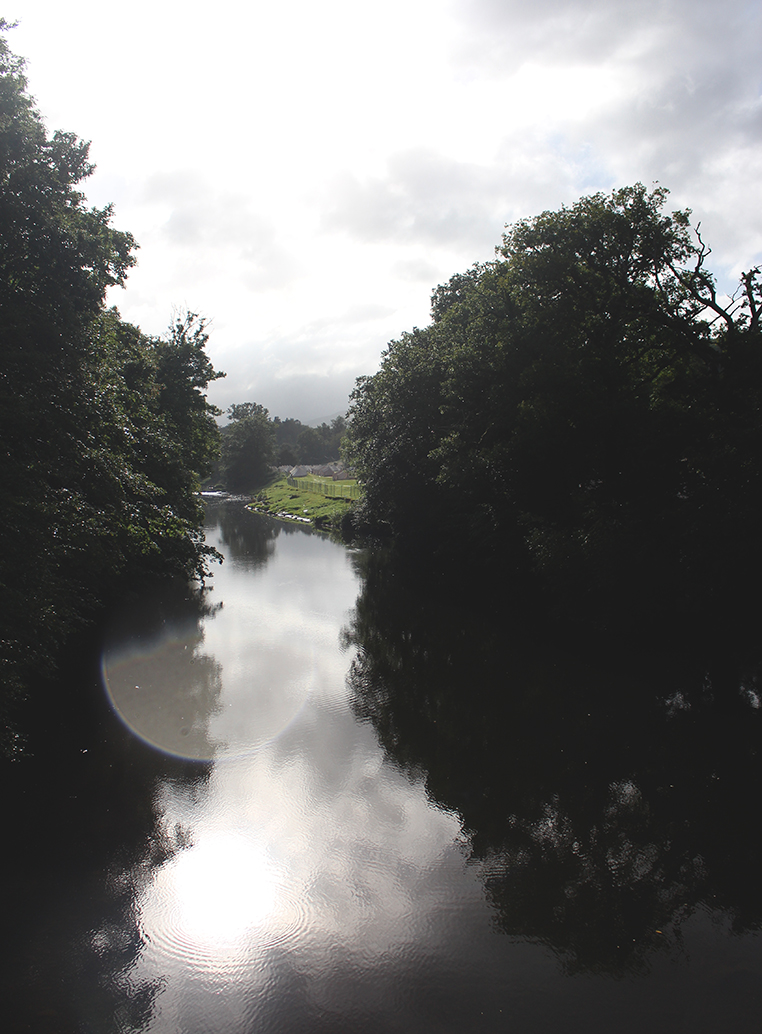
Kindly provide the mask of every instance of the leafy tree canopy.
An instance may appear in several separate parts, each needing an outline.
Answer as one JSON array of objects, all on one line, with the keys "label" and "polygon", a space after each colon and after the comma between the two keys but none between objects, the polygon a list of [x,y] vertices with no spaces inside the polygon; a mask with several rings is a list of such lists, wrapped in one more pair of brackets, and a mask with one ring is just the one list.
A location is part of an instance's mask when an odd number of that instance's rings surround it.
[{"label": "leafy tree canopy", "polygon": [[352,397],[347,450],[366,487],[365,522],[422,548],[457,549],[505,570],[541,577],[555,600],[584,601],[605,613],[615,602],[650,611],[658,621],[674,606],[726,620],[762,569],[757,521],[762,495],[757,456],[762,455],[759,280],[756,268],[743,275],[736,297],[724,302],[705,264],[709,251],[686,211],[664,214],[667,190],[636,185],[521,221],[507,229],[494,261],[476,266],[433,291],[431,324],[390,342],[377,375],[359,380]]},{"label": "leafy tree canopy", "polygon": [[249,402],[232,405],[227,412],[231,422],[222,432],[221,462],[224,481],[228,490],[236,492],[252,489],[265,480],[274,461],[275,433],[266,408],[258,404]]},{"label": "leafy tree canopy", "polygon": [[49,135],[27,91],[23,60],[10,53],[4,34],[10,26],[0,20],[0,473],[4,487],[0,505],[3,548],[0,552],[0,607],[3,633],[0,656],[3,689],[0,710],[39,672],[50,668],[59,643],[88,612],[111,592],[117,575],[139,578],[158,571],[201,575],[211,550],[203,544],[198,486],[217,450],[218,432],[204,389],[217,376],[204,351],[207,340],[204,321],[192,314],[177,316],[164,338],[149,338],[105,305],[106,289],[123,284],[137,248],[131,235],[111,227],[112,208],[89,209],[79,186],[92,171],[87,145],[68,132]]}]

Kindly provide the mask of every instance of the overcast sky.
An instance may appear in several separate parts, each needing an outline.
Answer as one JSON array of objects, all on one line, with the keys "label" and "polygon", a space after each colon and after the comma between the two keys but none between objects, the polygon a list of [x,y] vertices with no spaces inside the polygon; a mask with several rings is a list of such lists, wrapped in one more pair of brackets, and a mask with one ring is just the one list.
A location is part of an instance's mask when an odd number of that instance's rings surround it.
[{"label": "overcast sky", "polygon": [[141,247],[127,286],[110,297],[124,317],[149,333],[162,333],[176,308],[188,308],[211,319],[210,356],[229,376],[211,386],[210,399],[223,408],[233,402],[258,401],[276,415],[314,422],[344,411],[356,376],[374,372],[387,341],[428,322],[431,289],[477,261],[491,259],[507,222],[572,203],[583,194],[641,182],[669,187],[671,208],[691,207],[713,252],[709,264],[725,287],[762,257],[762,4],[737,0],[388,0],[382,5],[352,0],[217,1],[137,0],[118,5],[98,0],[5,0],[4,17],[21,22],[9,37],[11,49],[27,58],[29,85],[51,131],[65,128],[88,140],[97,169],[86,190],[93,205],[115,204],[115,226],[133,233]]}]

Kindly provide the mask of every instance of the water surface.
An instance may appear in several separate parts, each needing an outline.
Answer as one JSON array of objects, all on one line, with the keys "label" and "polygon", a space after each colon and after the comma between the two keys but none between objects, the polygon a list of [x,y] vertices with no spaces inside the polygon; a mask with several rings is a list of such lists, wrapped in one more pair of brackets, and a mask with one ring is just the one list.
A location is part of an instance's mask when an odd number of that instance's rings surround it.
[{"label": "water surface", "polygon": [[242,1034],[281,1031],[757,1031],[762,1020],[759,867],[756,841],[759,783],[756,713],[721,734],[690,699],[693,671],[623,657],[615,665],[542,648],[483,607],[468,607],[460,583],[427,596],[377,556],[354,552],[308,530],[282,525],[225,501],[208,507],[207,539],[225,554],[201,613],[184,593],[132,600],[111,620],[94,666],[70,664],[85,714],[51,694],[32,757],[9,768],[3,990],[11,1030]]}]

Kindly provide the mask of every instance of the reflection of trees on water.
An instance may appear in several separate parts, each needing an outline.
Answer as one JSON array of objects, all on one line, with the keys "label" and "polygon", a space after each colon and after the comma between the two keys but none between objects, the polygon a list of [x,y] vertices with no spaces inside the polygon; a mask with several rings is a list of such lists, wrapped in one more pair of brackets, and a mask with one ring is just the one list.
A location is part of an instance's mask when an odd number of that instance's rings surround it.
[{"label": "reflection of trees on water", "polygon": [[710,698],[704,665],[692,658],[651,656],[635,645],[606,657],[602,649],[551,648],[541,629],[530,629],[507,611],[463,606],[463,587],[437,587],[423,595],[399,568],[371,556],[365,559],[365,585],[346,639],[358,650],[350,677],[357,714],[372,721],[389,756],[407,771],[423,774],[431,799],[461,814],[474,859],[484,863],[486,890],[504,932],[545,942],[571,971],[634,972],[646,968],[652,951],[679,949],[681,924],[700,906],[724,917],[737,933],[761,928],[762,906],[755,824],[762,766],[758,745],[760,712],[749,706],[737,714],[718,716]]},{"label": "reflection of trees on water", "polygon": [[98,651],[92,636],[72,647],[70,662],[61,665],[72,685],[62,678],[35,695],[37,727],[29,730],[29,755],[15,764],[4,763],[4,843],[13,847],[4,852],[2,867],[3,885],[13,891],[4,895],[0,999],[3,1003],[3,1030],[54,1032],[89,1030],[139,1031],[148,1026],[161,987],[159,982],[134,982],[134,969],[143,949],[134,900],[159,867],[186,845],[187,835],[180,829],[165,831],[157,804],[161,787],[168,779],[203,788],[211,766],[169,758],[145,746],[110,716],[94,663],[85,667],[77,657],[93,657]]},{"label": "reflection of trees on water", "polygon": [[212,530],[217,529],[224,544],[231,563],[249,569],[261,567],[269,561],[274,554],[277,536],[325,535],[325,533],[308,525],[279,521],[267,515],[246,510],[243,498],[239,505],[231,505],[230,501],[218,502],[207,500],[205,504],[207,519],[206,526],[207,538]]},{"label": "reflection of trees on water", "polygon": [[251,569],[263,566],[273,556],[275,549],[275,541],[284,526],[276,521],[248,511],[242,502],[240,506],[232,506],[228,503],[218,503],[206,501],[207,531],[216,527],[226,548],[230,563]]}]

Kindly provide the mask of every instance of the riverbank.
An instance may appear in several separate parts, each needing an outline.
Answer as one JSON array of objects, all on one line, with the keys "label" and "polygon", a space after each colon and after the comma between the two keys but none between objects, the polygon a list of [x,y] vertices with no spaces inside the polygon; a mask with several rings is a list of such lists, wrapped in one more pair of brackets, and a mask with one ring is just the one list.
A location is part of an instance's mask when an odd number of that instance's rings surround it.
[{"label": "riverbank", "polygon": [[352,509],[352,501],[340,498],[334,498],[308,490],[307,485],[296,487],[289,483],[285,475],[280,474],[260,490],[248,506],[249,510],[268,514],[276,519],[310,525],[322,530],[339,532],[343,521]]}]

